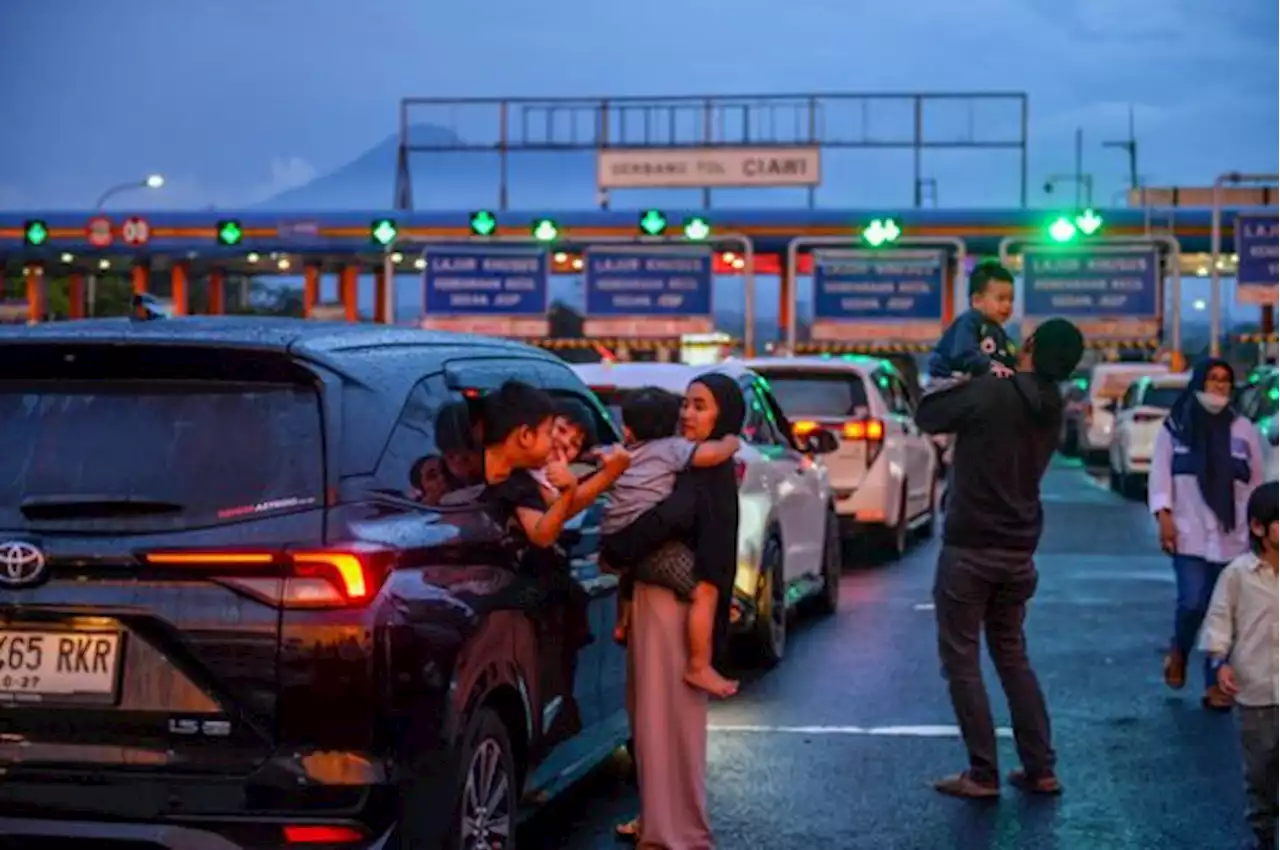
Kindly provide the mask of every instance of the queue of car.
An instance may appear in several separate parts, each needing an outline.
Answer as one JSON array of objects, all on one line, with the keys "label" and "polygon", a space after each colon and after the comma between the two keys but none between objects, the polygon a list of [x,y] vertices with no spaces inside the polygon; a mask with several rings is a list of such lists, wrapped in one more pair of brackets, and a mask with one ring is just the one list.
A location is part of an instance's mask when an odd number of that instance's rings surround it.
[{"label": "queue of car", "polygon": [[[509,847],[517,822],[627,740],[624,654],[611,643],[618,581],[596,564],[599,504],[567,527],[558,552],[580,593],[532,614],[509,602],[521,594],[510,541],[480,501],[483,465],[475,439],[475,400],[510,377],[590,409],[601,444],[620,441],[615,394],[627,386],[656,385],[680,392],[701,369],[673,364],[571,365],[539,349],[496,339],[412,330],[286,319],[136,316],[0,331],[0,418],[7,427],[0,477],[0,835],[83,843],[141,842],[160,847],[396,846],[405,837],[460,846]],[[742,523],[732,620],[752,662],[774,665],[785,656],[788,617],[803,607],[829,614],[838,605],[842,534],[875,530],[900,552],[904,530],[932,529],[938,457],[913,425],[902,378],[885,362],[861,358],[830,364],[728,361],[716,367],[737,380],[749,404],[738,465]],[[570,646],[571,671],[563,673],[565,626],[577,617],[590,633]]]}]

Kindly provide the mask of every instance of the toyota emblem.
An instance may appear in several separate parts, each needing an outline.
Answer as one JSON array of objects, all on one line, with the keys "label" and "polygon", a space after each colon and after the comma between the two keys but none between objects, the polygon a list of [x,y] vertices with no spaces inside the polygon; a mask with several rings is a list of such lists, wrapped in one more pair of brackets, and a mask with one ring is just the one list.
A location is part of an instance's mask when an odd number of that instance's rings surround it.
[{"label": "toyota emblem", "polygon": [[46,571],[46,559],[44,553],[36,546],[27,541],[11,541],[0,542],[0,586],[8,588],[20,588],[37,584],[44,578]]}]

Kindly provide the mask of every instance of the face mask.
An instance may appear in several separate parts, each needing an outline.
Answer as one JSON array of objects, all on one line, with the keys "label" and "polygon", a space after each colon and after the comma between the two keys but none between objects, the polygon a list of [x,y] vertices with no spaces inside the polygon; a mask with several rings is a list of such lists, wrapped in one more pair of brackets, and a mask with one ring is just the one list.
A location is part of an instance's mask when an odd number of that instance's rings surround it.
[{"label": "face mask", "polygon": [[1210,394],[1203,391],[1196,391],[1196,397],[1200,405],[1210,414],[1217,414],[1222,412],[1227,406],[1229,400],[1225,397],[1214,394]]}]

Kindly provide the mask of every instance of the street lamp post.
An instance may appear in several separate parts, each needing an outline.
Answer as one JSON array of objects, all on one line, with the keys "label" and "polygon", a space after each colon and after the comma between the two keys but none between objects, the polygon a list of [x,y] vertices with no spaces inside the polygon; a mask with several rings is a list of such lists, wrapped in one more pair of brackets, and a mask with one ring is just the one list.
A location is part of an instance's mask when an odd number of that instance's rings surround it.
[{"label": "street lamp post", "polygon": [[95,204],[95,209],[102,209],[107,201],[114,195],[134,189],[158,189],[163,187],[165,182],[164,177],[159,174],[151,174],[144,179],[127,182],[112,186],[102,193]]}]

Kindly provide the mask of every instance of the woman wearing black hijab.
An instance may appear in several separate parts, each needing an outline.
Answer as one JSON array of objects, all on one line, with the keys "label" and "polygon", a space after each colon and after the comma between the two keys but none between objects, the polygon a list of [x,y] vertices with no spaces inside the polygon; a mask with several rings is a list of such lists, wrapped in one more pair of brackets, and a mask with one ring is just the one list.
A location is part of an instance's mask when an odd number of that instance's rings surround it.
[{"label": "woman wearing black hijab", "polygon": [[[1173,639],[1163,665],[1166,685],[1176,690],[1185,686],[1187,661],[1207,611],[1215,583],[1225,564],[1249,550],[1248,526],[1244,519],[1247,499],[1262,479],[1260,447],[1256,428],[1232,409],[1230,402],[1235,373],[1226,361],[1210,358],[1196,365],[1186,388],[1173,405],[1156,439],[1148,480],[1149,505],[1158,522],[1161,547],[1172,556],[1177,589]],[[1203,703],[1208,709],[1230,709],[1231,699],[1220,691],[1206,658]]]},{"label": "woman wearing black hijab", "polygon": [[[627,642],[630,698],[641,806],[638,830],[640,846],[676,850],[710,850],[714,845],[706,810],[707,693],[687,685],[682,676],[689,660],[685,629],[690,608],[667,588],[636,581],[630,633]],[[691,495],[695,505],[694,551],[697,579],[714,584],[719,592],[716,623],[716,646],[723,649],[736,562],[738,527],[738,489],[732,460],[715,467],[687,470],[672,497],[674,505]],[[681,418],[681,433],[689,440],[702,441],[740,432],[745,414],[745,402],[735,380],[712,372],[697,378],[687,387]]]}]

